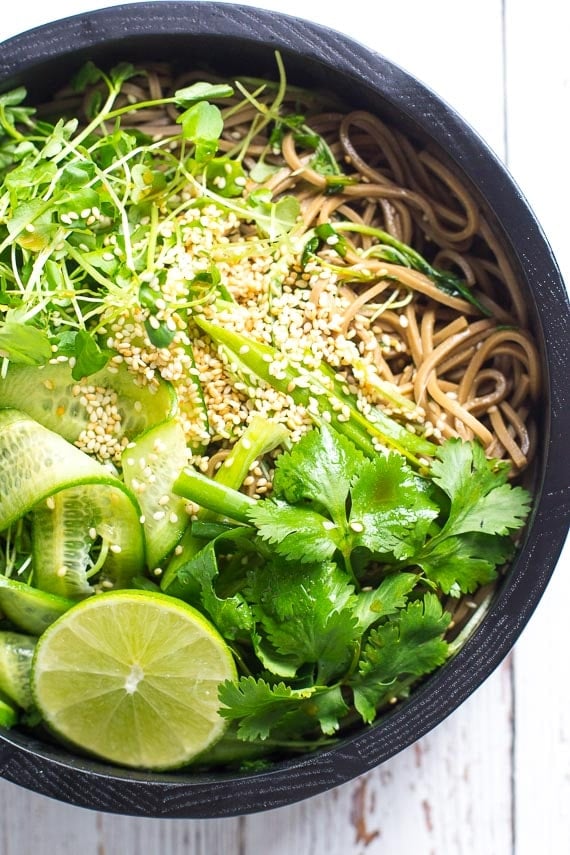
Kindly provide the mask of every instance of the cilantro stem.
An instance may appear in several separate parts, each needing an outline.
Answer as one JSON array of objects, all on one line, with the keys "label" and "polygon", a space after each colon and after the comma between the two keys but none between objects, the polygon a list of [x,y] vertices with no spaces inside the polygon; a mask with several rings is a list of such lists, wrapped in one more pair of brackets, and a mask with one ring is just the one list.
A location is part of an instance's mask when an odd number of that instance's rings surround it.
[{"label": "cilantro stem", "polygon": [[487,613],[493,599],[493,592],[490,592],[482,601],[474,611],[473,614],[455,638],[448,644],[448,654],[450,658],[461,650],[467,641],[476,630]]},{"label": "cilantro stem", "polygon": [[174,483],[173,492],[221,516],[249,525],[250,521],[248,515],[249,510],[256,505],[256,500],[238,491],[219,483],[196,470],[185,468]]}]

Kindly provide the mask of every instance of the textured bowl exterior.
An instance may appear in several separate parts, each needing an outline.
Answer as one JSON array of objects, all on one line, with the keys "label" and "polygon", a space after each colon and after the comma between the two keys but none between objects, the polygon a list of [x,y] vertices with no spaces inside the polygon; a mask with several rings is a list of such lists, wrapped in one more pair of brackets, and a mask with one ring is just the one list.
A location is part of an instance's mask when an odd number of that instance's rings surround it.
[{"label": "textured bowl exterior", "polygon": [[390,61],[345,36],[321,26],[263,10],[212,2],[175,2],[163,1],[118,6],[63,19],[16,36],[0,45],[0,91],[24,83],[38,99],[60,85],[84,60],[178,58],[188,67],[214,59],[215,67],[257,76],[274,73],[274,50],[280,50],[293,78],[311,85],[329,85],[353,104],[375,110],[437,149],[478,195],[521,277],[545,372],[541,447],[533,487],[535,498],[532,516],[518,556],[481,624],[459,653],[377,724],[360,730],[329,749],[277,765],[260,773],[162,774],[128,771],[71,755],[66,750],[13,731],[0,734],[0,774],[17,785],[67,803],[105,812],[148,817],[212,818],[258,812],[296,802],[343,784],[392,757],[438,725],[481,685],[510,651],[539,602],[553,572],[568,530],[570,466],[566,440],[570,433],[568,331],[570,316],[567,292],[545,236],[523,196],[503,165],[472,128],[431,90]]}]

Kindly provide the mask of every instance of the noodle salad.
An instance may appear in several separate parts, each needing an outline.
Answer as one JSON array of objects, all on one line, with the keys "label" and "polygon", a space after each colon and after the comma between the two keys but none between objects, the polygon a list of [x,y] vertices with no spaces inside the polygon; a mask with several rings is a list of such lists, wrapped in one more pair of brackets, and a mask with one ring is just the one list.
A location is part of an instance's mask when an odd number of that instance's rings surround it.
[{"label": "noodle salad", "polygon": [[[49,715],[38,692],[36,645],[85,601],[124,589],[169,596],[194,607],[230,648],[239,676],[219,682],[217,697],[226,735],[191,759],[204,765],[256,762],[328,745],[353,726],[368,725],[453,654],[483,615],[529,511],[530,495],[517,481],[532,459],[537,441],[532,412],[540,390],[539,363],[514,273],[482,210],[454,174],[435,155],[365,110],[349,110],[332,96],[292,86],[277,54],[278,79],[222,79],[199,71],[177,77],[166,64],[140,69],[124,63],[106,72],[89,62],[51,103],[30,107],[24,88],[0,95],[0,449],[8,484],[0,503],[0,723],[40,729]],[[145,678],[139,665],[124,684],[129,698]],[[111,756],[74,736],[78,749]]]}]

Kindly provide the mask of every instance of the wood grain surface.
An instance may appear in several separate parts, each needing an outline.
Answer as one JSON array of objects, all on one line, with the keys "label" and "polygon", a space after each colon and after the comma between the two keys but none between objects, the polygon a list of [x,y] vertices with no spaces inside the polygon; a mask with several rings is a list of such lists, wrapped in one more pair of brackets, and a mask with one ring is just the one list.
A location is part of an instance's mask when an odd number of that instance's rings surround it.
[{"label": "wood grain surface", "polygon": [[[568,678],[567,605],[570,601],[570,548],[566,548],[544,597],[512,653],[468,701],[422,740],[366,775],[306,802],[256,815],[220,820],[156,820],[107,815],[65,805],[0,780],[0,855],[259,855],[465,855],[567,855],[570,851],[570,682]],[[331,0],[269,0],[243,4],[289,12],[332,27],[377,50],[414,74],[456,108],[506,162],[540,220],[566,278],[570,283],[570,249],[567,199],[570,192],[568,133],[570,126],[570,14],[565,0],[543,0],[539,5],[529,0],[401,0],[392,4],[358,0],[342,3]],[[0,41],[43,22],[114,3],[55,0],[46,5],[4,4],[0,25]]]}]

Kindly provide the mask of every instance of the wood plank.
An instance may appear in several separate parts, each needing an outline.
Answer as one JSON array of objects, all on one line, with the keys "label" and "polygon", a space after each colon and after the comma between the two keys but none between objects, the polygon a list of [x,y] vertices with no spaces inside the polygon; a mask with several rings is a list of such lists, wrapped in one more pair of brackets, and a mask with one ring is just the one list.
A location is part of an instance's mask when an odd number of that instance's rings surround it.
[{"label": "wood plank", "polygon": [[40,855],[56,852],[65,855],[73,853],[85,853],[85,855],[102,855],[98,851],[97,813],[91,811],[74,808],[66,804],[35,794],[4,780],[0,780],[0,855]]},{"label": "wood plank", "polygon": [[[568,664],[566,635],[567,605],[570,600],[570,546],[568,542],[550,585],[515,649],[515,702],[516,706],[515,767],[515,827],[517,855],[533,855],[537,852],[567,852],[570,846],[570,684],[567,678]],[[568,131],[570,127],[570,61],[567,44],[570,27],[570,11],[567,4],[545,0],[537,16],[534,3],[508,0],[506,8],[506,40],[509,167],[536,213],[550,242],[566,281],[570,286],[570,245],[568,241],[567,197],[570,190],[570,166],[567,150]]]}]

